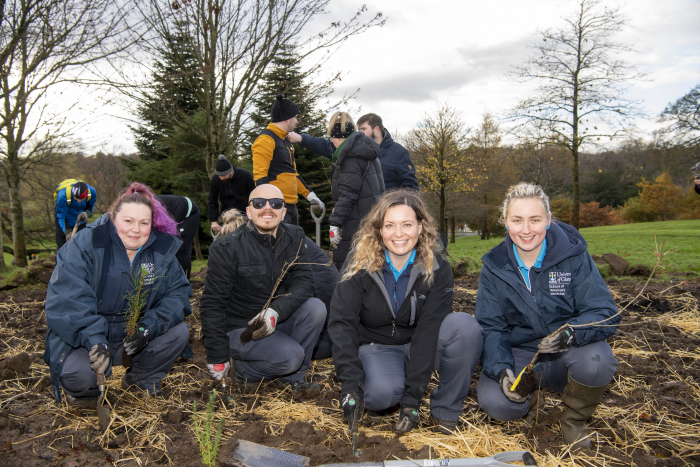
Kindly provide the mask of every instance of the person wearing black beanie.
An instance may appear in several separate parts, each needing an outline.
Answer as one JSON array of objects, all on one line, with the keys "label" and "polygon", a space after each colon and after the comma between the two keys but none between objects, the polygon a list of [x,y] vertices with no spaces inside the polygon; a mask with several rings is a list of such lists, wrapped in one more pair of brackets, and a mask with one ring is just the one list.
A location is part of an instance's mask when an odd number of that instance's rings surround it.
[{"label": "person wearing black beanie", "polygon": [[287,209],[284,221],[298,226],[298,211],[296,205],[300,194],[313,204],[323,206],[322,202],[309,187],[296,169],[293,146],[287,137],[288,133],[294,130],[298,122],[297,117],[299,110],[297,104],[278,93],[271,107],[271,122],[255,141],[252,146],[253,174],[256,186],[263,184],[272,184],[282,191]]},{"label": "person wearing black beanie", "polygon": [[235,208],[244,213],[248,202],[248,198],[255,185],[252,174],[248,171],[241,168],[234,168],[230,162],[226,159],[225,155],[221,154],[215,163],[215,173],[211,180],[208,200],[207,211],[209,219],[211,223],[211,231],[216,232],[220,231],[219,217],[224,211]]}]

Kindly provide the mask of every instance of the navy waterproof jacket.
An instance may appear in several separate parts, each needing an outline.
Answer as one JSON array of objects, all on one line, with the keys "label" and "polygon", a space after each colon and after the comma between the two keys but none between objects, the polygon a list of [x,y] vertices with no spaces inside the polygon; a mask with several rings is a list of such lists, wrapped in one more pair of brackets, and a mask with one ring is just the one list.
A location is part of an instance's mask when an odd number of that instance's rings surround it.
[{"label": "navy waterproof jacket", "polygon": [[402,146],[394,141],[389,133],[385,128],[384,133],[384,137],[380,145],[380,154],[379,158],[381,163],[385,187],[388,190],[395,188],[409,188],[418,191],[419,188],[415,173],[415,167],[412,162],[408,151]]},{"label": "navy waterproof jacket", "polygon": [[[582,324],[600,321],[615,315],[618,311],[610,293],[587,249],[587,242],[576,229],[564,223],[553,221],[546,235],[547,251],[541,268],[532,268],[530,274],[531,290],[527,287],[518,269],[510,236],[482,257],[483,265],[479,282],[475,316],[483,329],[484,342],[482,356],[482,364],[485,375],[495,380],[502,369],[515,369],[511,347],[536,352],[541,339],[565,324]],[[575,328],[577,347],[604,340],[613,335],[620,320],[618,316],[598,326]]]},{"label": "navy waterproof jacket", "polygon": [[[83,229],[57,252],[56,265],[48,285],[45,309],[48,330],[46,335],[44,359],[50,368],[51,379],[56,400],[60,402],[59,380],[66,357],[71,350],[82,347],[89,349],[94,345],[107,342],[109,317],[98,314],[97,310],[102,300],[102,293],[108,285],[100,280],[106,274],[105,257],[112,254],[108,249],[118,247],[111,242],[109,229],[113,228],[107,213]],[[140,323],[148,328],[153,338],[161,335],[182,322],[191,312],[189,299],[192,295],[192,289],[175,256],[182,242],[174,236],[152,229],[148,241],[134,259],[138,261],[146,249],[153,260],[152,269],[154,276],[148,290],[148,299]]]}]

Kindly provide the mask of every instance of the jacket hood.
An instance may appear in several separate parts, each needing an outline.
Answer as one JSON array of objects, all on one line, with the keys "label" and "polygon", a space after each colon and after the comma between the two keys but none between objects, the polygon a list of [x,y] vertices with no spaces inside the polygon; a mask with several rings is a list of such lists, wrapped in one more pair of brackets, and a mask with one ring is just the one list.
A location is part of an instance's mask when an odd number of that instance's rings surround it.
[{"label": "jacket hood", "polygon": [[[549,229],[546,234],[547,248],[546,254],[541,268],[534,268],[537,270],[546,270],[566,259],[583,253],[587,248],[587,242],[579,232],[574,228],[568,225],[558,221],[552,221]],[[482,257],[483,264],[492,263],[497,269],[502,269],[506,264],[510,263],[517,268],[517,262],[513,250],[513,243],[508,234],[506,234],[505,240]]]},{"label": "jacket hood", "polygon": [[380,144],[380,148],[385,148],[389,146],[394,143],[393,139],[390,134],[388,130],[384,129],[383,139],[382,140]]},{"label": "jacket hood", "polygon": [[356,131],[346,139],[337,160],[337,165],[340,165],[346,157],[353,158],[360,158],[372,161],[379,157],[380,147],[373,139],[367,136],[361,131]]}]

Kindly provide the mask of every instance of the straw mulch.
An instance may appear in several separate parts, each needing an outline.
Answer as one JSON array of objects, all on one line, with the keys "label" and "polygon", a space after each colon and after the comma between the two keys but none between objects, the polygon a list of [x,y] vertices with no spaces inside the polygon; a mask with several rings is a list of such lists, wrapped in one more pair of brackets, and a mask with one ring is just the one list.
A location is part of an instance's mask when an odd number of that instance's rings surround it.
[{"label": "straw mulch", "polygon": [[[692,294],[672,288],[649,293],[626,315],[612,346],[620,365],[617,376],[590,424],[597,447],[593,453],[569,453],[561,445],[557,414],[561,404],[557,393],[547,391],[546,410],[534,428],[522,422],[492,422],[477,406],[474,381],[459,430],[450,437],[433,431],[428,427],[429,401],[427,395],[421,411],[424,426],[399,438],[408,451],[420,452],[433,458],[483,457],[510,450],[531,450],[541,466],[573,466],[652,465],[655,458],[663,465],[696,465],[700,460],[700,385],[692,375],[700,354],[697,346],[700,318],[697,301]],[[46,463],[31,464],[14,461],[14,465],[54,465],[57,460],[75,459],[75,465],[185,465],[175,458],[182,446],[196,456],[197,448],[191,429],[192,401],[203,407],[213,386],[200,353],[191,362],[178,362],[163,384],[172,394],[168,400],[150,397],[139,391],[121,389],[122,368],[116,368],[109,379],[107,400],[111,408],[111,424],[105,433],[98,432],[95,412],[53,402],[46,365],[41,360],[45,322],[41,300],[19,300],[0,303],[0,362],[25,352],[33,358],[28,373],[0,382],[0,445],[0,462],[24,458]],[[294,450],[294,443],[283,439],[284,428],[291,422],[307,422],[323,435],[320,443],[330,449],[341,441],[349,446],[350,441],[338,405],[339,384],[333,375],[332,360],[314,362],[309,377],[324,387],[320,400],[302,401],[262,383],[255,391],[244,392],[238,387],[218,388],[216,420],[225,419],[224,443],[245,433],[251,415],[264,423],[266,434],[279,440],[275,447]],[[454,304],[456,310],[473,308],[477,288],[457,285],[461,299]],[[390,426],[360,429],[367,437],[380,436],[391,440],[394,436]],[[614,299],[623,307],[637,292],[613,287]],[[192,341],[196,343],[201,335],[197,318],[190,317]],[[678,334],[680,338],[660,341],[660,335]],[[650,380],[650,367],[657,368],[657,374]],[[657,308],[665,309],[663,314],[651,314]],[[192,298],[196,312],[198,296]]]}]

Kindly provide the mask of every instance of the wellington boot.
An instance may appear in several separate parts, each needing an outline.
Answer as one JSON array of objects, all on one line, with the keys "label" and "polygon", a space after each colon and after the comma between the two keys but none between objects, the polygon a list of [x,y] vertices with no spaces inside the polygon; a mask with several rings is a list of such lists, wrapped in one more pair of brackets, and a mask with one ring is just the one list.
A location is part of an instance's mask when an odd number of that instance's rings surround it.
[{"label": "wellington boot", "polygon": [[566,444],[572,445],[572,449],[590,448],[591,446],[587,423],[597,408],[608,385],[593,387],[582,384],[574,380],[569,373],[567,384],[562,395],[562,403],[564,407],[564,412],[560,421],[562,430],[563,440]]},{"label": "wellington boot", "polygon": [[542,391],[537,389],[532,392],[530,400],[530,408],[527,415],[523,418],[528,425],[533,425],[537,420],[538,412],[544,409],[545,404],[545,400],[544,395]]}]

